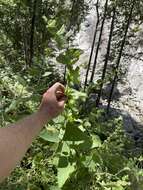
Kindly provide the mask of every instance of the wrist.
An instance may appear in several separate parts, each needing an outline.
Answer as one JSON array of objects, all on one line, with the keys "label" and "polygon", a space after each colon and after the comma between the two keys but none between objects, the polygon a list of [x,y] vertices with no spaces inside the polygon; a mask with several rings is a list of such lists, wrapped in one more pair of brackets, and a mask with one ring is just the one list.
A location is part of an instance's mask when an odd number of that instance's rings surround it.
[{"label": "wrist", "polygon": [[50,116],[48,114],[41,110],[38,110],[36,114],[38,118],[38,119],[43,125],[48,124],[46,123],[50,120]]}]

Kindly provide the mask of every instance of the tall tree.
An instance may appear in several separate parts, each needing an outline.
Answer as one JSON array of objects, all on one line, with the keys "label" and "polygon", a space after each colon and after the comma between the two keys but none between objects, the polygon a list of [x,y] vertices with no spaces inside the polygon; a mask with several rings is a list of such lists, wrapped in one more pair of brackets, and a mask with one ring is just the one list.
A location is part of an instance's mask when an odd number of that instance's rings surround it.
[{"label": "tall tree", "polygon": [[114,6],[113,10],[113,14],[112,18],[110,31],[108,43],[107,48],[107,52],[105,57],[105,61],[102,74],[100,87],[99,90],[98,96],[96,101],[96,105],[98,108],[102,92],[102,90],[105,78],[107,67],[110,56],[111,45],[113,33],[115,21],[116,12],[116,8]]},{"label": "tall tree", "polygon": [[94,82],[93,81],[94,76],[97,63],[97,60],[98,56],[101,43],[101,40],[104,26],[106,17],[106,15],[108,7],[108,0],[106,0],[104,8],[104,13],[102,22],[100,32],[99,38],[96,51],[95,56],[94,62],[92,70],[91,79],[90,77],[90,82]]},{"label": "tall tree", "polygon": [[126,41],[127,36],[129,27],[131,22],[134,8],[136,1],[133,0],[130,10],[129,16],[127,22],[124,35],[121,45],[120,52],[119,50],[119,55],[117,59],[115,71],[115,74],[113,80],[111,89],[108,101],[107,112],[108,114],[110,107],[110,105],[111,103],[114,90],[114,89],[118,75],[118,72],[120,63],[124,48]]},{"label": "tall tree", "polygon": [[31,66],[33,62],[34,48],[34,40],[35,28],[36,16],[37,4],[37,0],[34,0],[33,6],[32,17],[31,22],[31,26],[30,41],[30,45],[29,60],[29,65],[31,68]]},{"label": "tall tree", "polygon": [[87,69],[86,74],[84,86],[84,91],[87,85],[89,73],[90,68],[93,55],[95,45],[98,29],[99,24],[100,20],[99,16],[100,18],[99,13],[99,0],[97,0],[96,7],[97,19],[95,29],[93,40],[91,50],[90,56]]}]

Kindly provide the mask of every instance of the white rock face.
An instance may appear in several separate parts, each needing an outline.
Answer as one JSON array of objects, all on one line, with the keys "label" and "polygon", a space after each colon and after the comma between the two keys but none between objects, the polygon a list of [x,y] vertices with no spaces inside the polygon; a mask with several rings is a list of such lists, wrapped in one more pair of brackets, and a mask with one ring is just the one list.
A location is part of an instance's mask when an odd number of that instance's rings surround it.
[{"label": "white rock face", "polygon": [[[85,1],[90,2],[90,7],[91,7],[84,23],[82,23],[80,32],[78,34],[75,39],[74,44],[76,46],[77,46],[84,51],[84,53],[81,57],[78,63],[78,65],[83,64],[81,65],[88,64],[91,51],[94,34],[97,20],[97,15],[96,11],[95,2],[94,0],[87,0]],[[99,70],[100,70],[102,65],[98,65],[99,61],[100,63],[102,59],[102,55],[105,55],[106,51],[108,35],[109,31],[108,30],[108,23],[106,23],[104,29],[103,28],[103,33],[101,41],[101,48],[103,49],[100,49],[98,57],[98,64],[97,62],[98,67],[96,68],[95,79],[96,81],[99,77],[99,74],[98,76]],[[81,79],[83,83],[84,81],[86,70],[82,69],[81,72]],[[95,46],[91,63],[93,64],[97,45],[96,44]],[[98,40],[99,35],[99,31],[97,34],[97,40]],[[104,2],[104,0],[100,0],[100,2]],[[89,78],[90,80],[90,76],[89,74]],[[100,26],[99,29],[97,30],[100,30]],[[95,43],[97,44],[97,41]]]},{"label": "white rock face", "polygon": [[137,61],[133,60],[129,66],[127,80],[129,81],[129,85],[131,86],[135,99],[138,103],[138,107],[143,111],[143,62],[139,61]]},{"label": "white rock face", "polygon": [[[126,63],[128,72],[127,71],[127,76],[125,80],[124,84],[120,84],[119,83],[118,88],[121,93],[126,91],[120,99],[117,105],[118,105],[120,109],[125,111],[129,113],[136,121],[141,122],[142,122],[143,125],[143,62],[135,60],[132,60],[128,63]],[[94,5],[94,1],[95,0],[91,1],[91,7],[92,7],[89,14],[86,19],[86,21],[82,24],[81,29],[81,31],[77,36],[75,41],[77,45],[78,43],[79,48],[83,49],[85,53],[83,54],[81,58],[80,63],[83,63],[88,62],[91,49],[91,46],[93,38],[96,22],[96,10]],[[102,54],[105,54],[106,46],[108,38],[108,23],[106,23],[105,26],[102,38],[102,49],[100,49],[99,57],[98,59],[100,60]],[[82,74],[82,77],[86,76],[85,75],[85,70]],[[129,88],[132,93],[128,92]],[[113,105],[117,103],[115,101]],[[141,50],[142,49],[138,50],[141,51]]]}]

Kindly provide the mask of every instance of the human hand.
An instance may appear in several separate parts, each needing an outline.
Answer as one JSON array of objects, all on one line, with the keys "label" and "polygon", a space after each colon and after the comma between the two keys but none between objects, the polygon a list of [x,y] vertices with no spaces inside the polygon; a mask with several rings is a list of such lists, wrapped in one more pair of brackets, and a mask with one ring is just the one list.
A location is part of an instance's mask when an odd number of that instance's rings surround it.
[{"label": "human hand", "polygon": [[40,106],[39,111],[42,115],[42,116],[46,117],[47,120],[52,119],[56,117],[64,110],[64,106],[67,98],[65,95],[65,88],[62,84],[58,83],[56,83],[44,93],[41,105]]}]

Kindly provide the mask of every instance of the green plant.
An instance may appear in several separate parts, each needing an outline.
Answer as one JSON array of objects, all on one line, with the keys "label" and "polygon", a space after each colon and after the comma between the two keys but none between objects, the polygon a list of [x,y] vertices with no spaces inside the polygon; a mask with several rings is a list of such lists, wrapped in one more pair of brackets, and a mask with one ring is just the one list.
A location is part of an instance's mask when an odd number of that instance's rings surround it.
[{"label": "green plant", "polygon": [[[81,91],[78,91],[72,88],[79,77],[78,68],[74,67],[74,64],[79,58],[81,51],[77,49],[70,49],[58,56],[57,61],[63,64],[66,64],[68,69],[67,76],[67,82],[66,93],[68,97],[68,101],[64,113],[48,125],[41,134],[40,137],[47,141],[57,143],[53,157],[53,165],[55,165],[57,169],[57,187],[64,190],[71,189],[81,190],[92,189],[113,189],[115,190],[132,189],[132,182],[131,176],[134,176],[133,171],[136,167],[134,163],[132,151],[134,144],[132,140],[126,136],[123,127],[122,118],[108,118],[103,110],[92,108],[90,112],[83,111],[87,95]],[[128,150],[128,153],[125,151]],[[139,183],[137,182],[140,188]]]},{"label": "green plant", "polygon": [[[95,108],[95,102],[89,104],[87,100],[90,93],[99,93],[99,88],[103,83],[103,78],[95,83],[90,85],[85,93],[81,87],[80,74],[80,69],[76,63],[83,52],[76,48],[69,48],[69,41],[72,41],[73,37],[79,29],[79,26],[84,18],[86,12],[84,0],[63,1],[42,1],[0,0],[1,27],[0,34],[0,126],[5,127],[8,123],[12,123],[28,114],[32,113],[36,110],[43,92],[52,84],[60,78],[63,74],[56,72],[58,63],[67,66],[66,80],[67,84],[66,93],[68,97],[68,101],[63,114],[49,123],[40,134],[28,151],[25,157],[9,178],[0,185],[0,189],[5,190],[44,190],[122,190],[143,190],[143,181],[142,162],[143,164],[142,150],[136,152],[136,146],[133,140],[126,135],[123,126],[122,118],[109,117],[104,110]],[[131,1],[110,1],[108,6],[107,15],[107,20],[110,20],[113,7],[117,5],[115,24],[112,40],[112,46],[109,57],[109,48],[105,59],[105,63],[109,60],[112,64],[118,55],[124,31],[124,17],[128,17]],[[132,37],[141,30],[140,26],[142,22],[142,0],[135,4],[133,13],[132,24],[129,30],[129,35],[126,40],[126,47],[124,51],[130,49],[131,44],[137,49],[138,43],[133,44]],[[115,69],[109,67],[105,80],[105,84],[111,82],[112,77],[115,73]],[[99,15],[99,23],[101,18],[103,14]],[[76,86],[80,90],[74,90]],[[37,7],[33,6],[37,3]],[[57,62],[55,60],[56,56]]]}]

